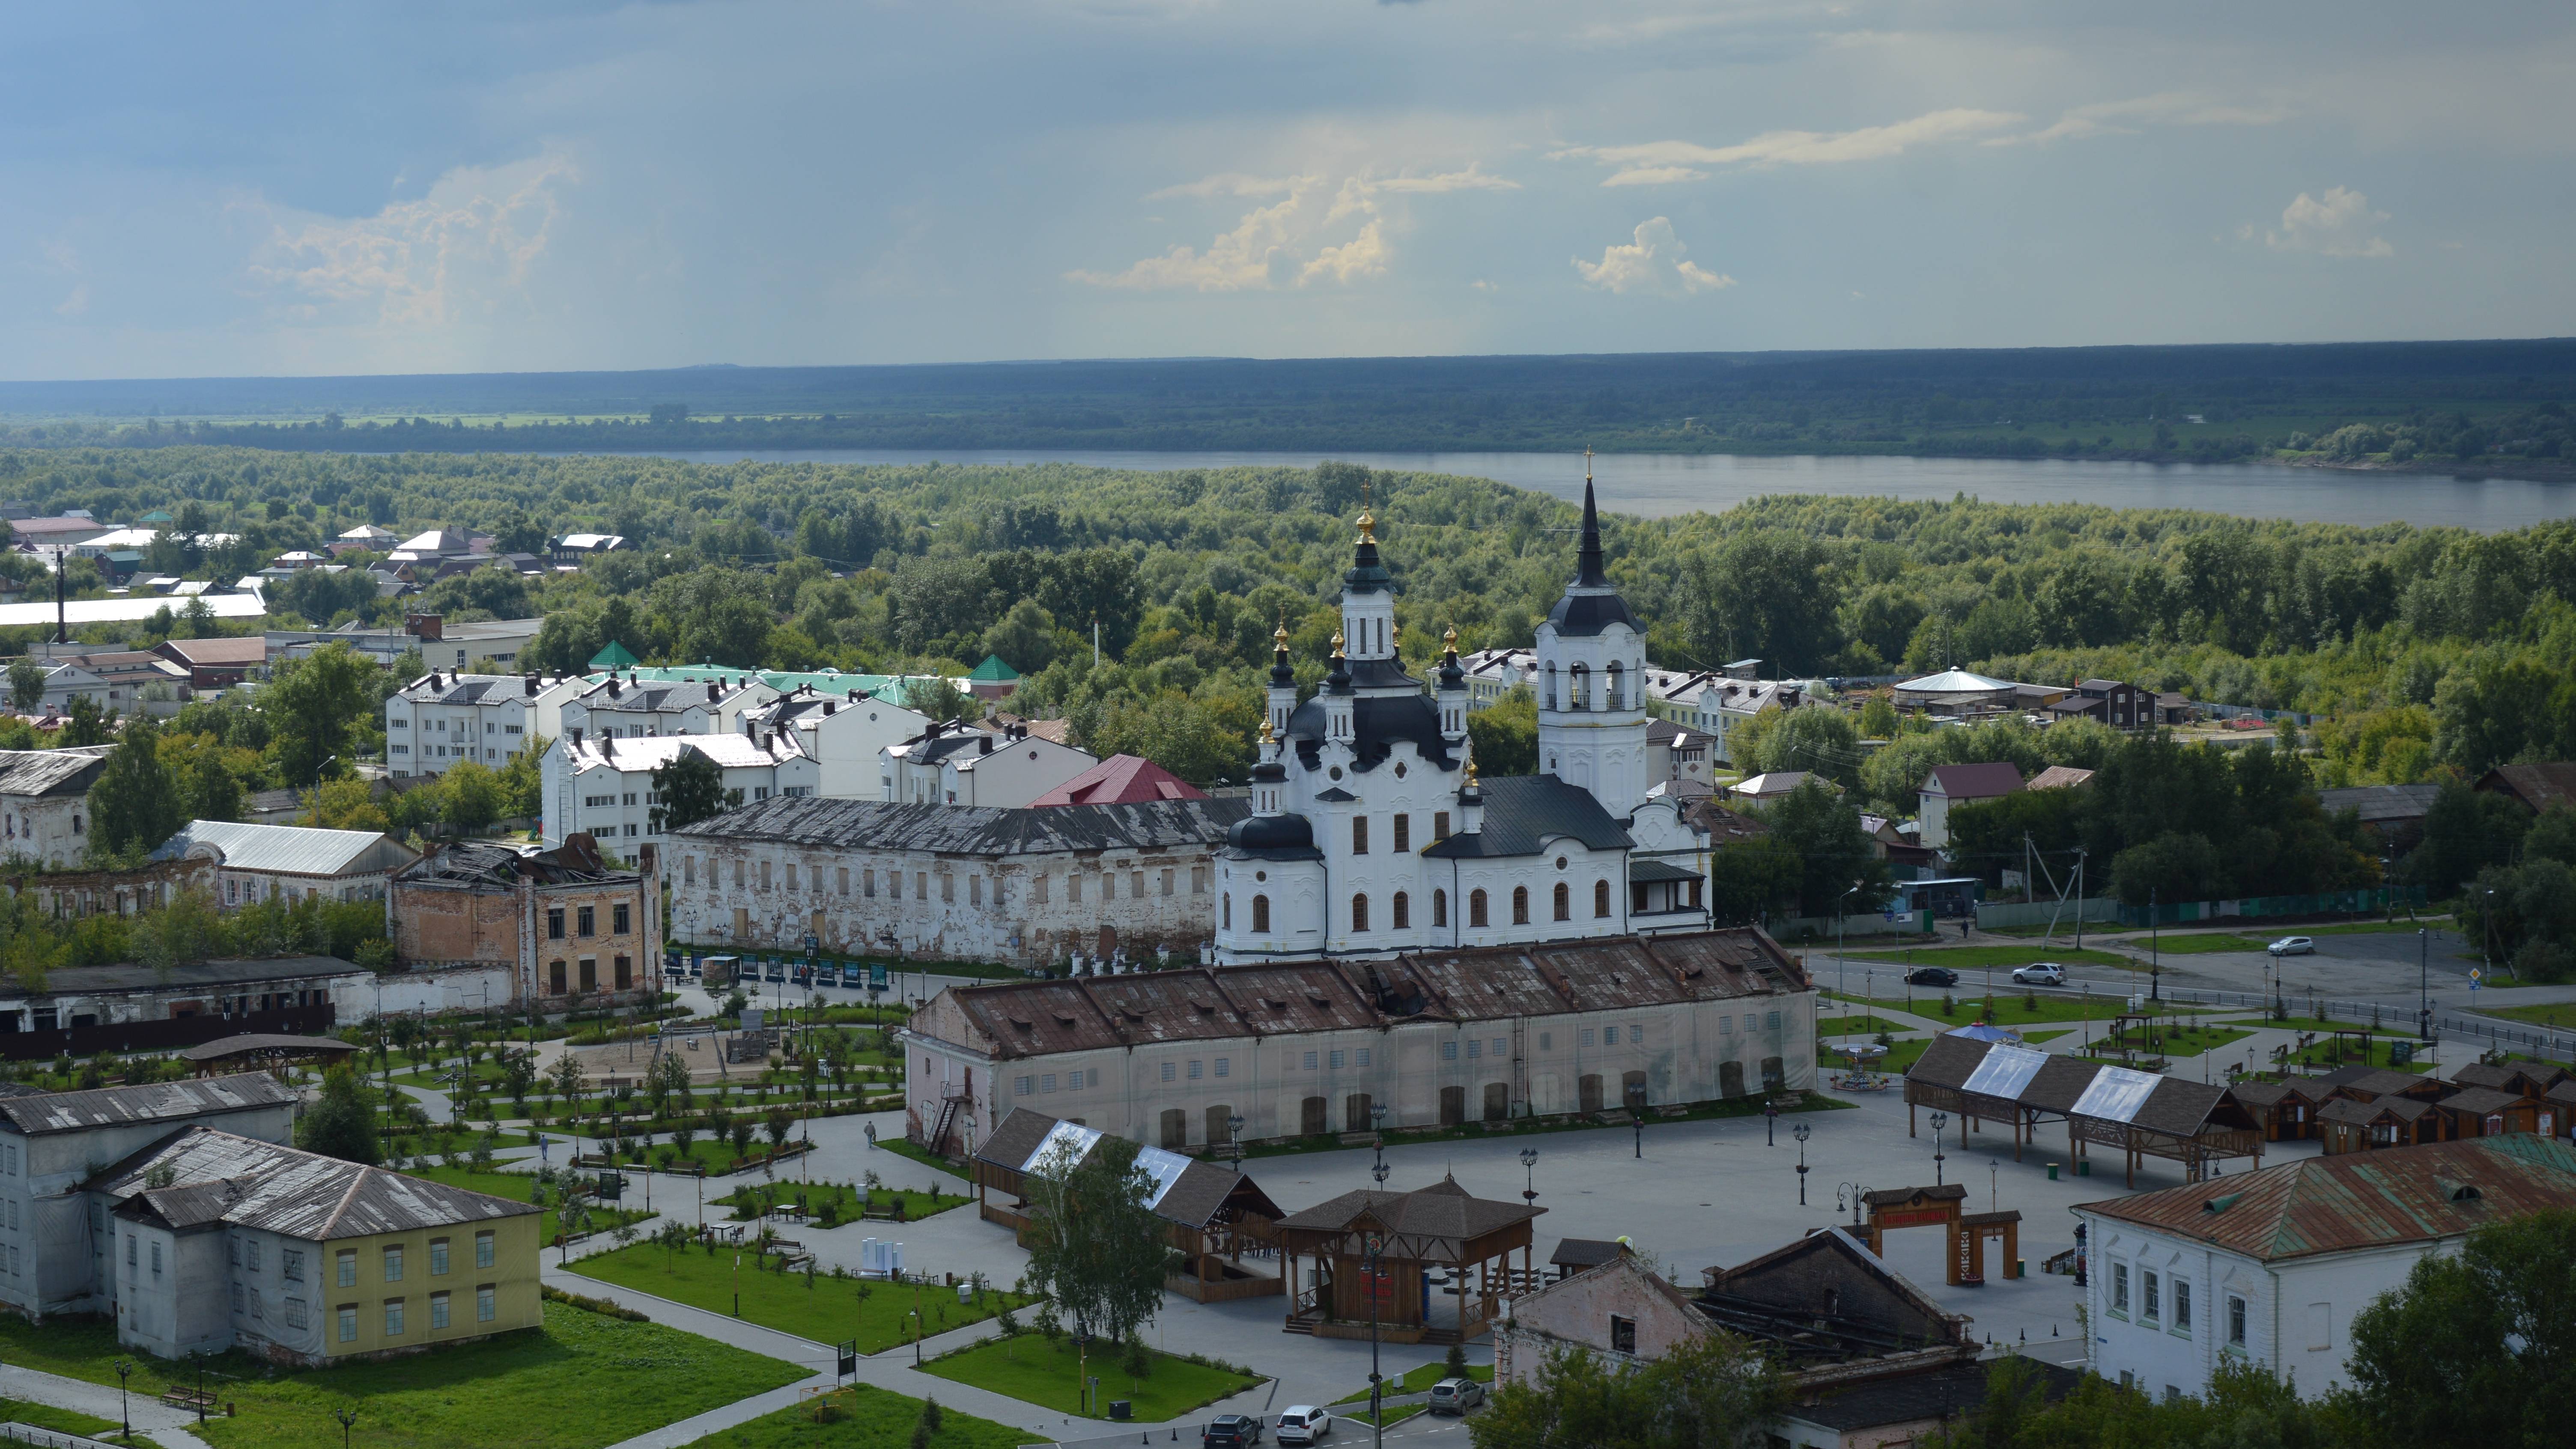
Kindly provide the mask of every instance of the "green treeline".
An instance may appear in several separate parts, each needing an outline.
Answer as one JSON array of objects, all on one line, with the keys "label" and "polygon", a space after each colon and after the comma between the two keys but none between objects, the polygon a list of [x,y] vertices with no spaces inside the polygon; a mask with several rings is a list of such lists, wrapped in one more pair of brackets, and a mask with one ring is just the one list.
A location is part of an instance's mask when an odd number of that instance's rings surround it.
[{"label": "green treeline", "polygon": [[[612,638],[651,661],[885,671],[970,665],[992,651],[1033,676],[1023,706],[1070,715],[1095,746],[1139,745],[1190,777],[1213,780],[1246,763],[1272,631],[1285,622],[1301,678],[1321,671],[1357,511],[1373,497],[1399,590],[1401,647],[1419,673],[1453,624],[1466,648],[1526,644],[1571,570],[1570,505],[1485,480],[1325,466],[1152,473],[1067,467],[705,465],[641,458],[310,454],[176,447],[0,452],[0,488],[49,512],[76,505],[119,520],[161,507],[273,548],[317,547],[354,525],[483,528],[524,543],[583,528],[624,534],[640,545],[549,581],[493,570],[439,582],[421,600],[377,601],[298,580],[279,600],[319,623],[395,620],[406,606],[445,609],[455,618],[547,616],[532,663],[571,669]],[[2403,781],[2576,751],[2576,523],[2493,535],[2389,525],[2365,529],[2168,511],[1774,496],[1716,515],[1606,522],[1613,575],[1648,628],[1650,657],[1678,669],[1758,656],[1771,676],[1877,675],[1962,666],[2049,683],[2107,674],[2210,701],[2312,712],[2323,782]]]}]

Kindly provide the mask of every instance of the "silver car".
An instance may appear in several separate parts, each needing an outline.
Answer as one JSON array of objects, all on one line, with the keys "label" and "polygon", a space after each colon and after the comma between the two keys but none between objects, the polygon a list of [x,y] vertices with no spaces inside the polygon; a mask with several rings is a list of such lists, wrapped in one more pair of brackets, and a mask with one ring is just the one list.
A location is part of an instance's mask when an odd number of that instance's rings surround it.
[{"label": "silver car", "polygon": [[2305,936],[2286,936],[2273,942],[2266,948],[2269,954],[2277,958],[2294,954],[2314,954],[2315,944],[2313,938]]},{"label": "silver car", "polygon": [[2012,972],[2012,980],[2018,984],[2033,985],[2064,986],[2067,979],[2064,967],[2058,963],[2035,962],[2016,969]]},{"label": "silver car", "polygon": [[1431,1415],[1463,1415],[1468,1409],[1481,1405],[1486,1395],[1482,1385],[1469,1378],[1454,1377],[1437,1381],[1430,1390],[1426,1410]]}]

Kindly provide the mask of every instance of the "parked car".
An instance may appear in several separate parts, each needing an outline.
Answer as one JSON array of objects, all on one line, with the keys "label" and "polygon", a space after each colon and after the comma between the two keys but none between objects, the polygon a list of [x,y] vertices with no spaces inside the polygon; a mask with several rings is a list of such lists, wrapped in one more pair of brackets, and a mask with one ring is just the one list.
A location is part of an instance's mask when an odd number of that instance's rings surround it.
[{"label": "parked car", "polygon": [[2275,957],[2297,954],[2314,954],[2315,944],[2313,938],[2305,936],[2286,936],[2273,942],[2266,948],[2269,954]]},{"label": "parked car", "polygon": [[1469,1409],[1481,1404],[1485,1397],[1485,1387],[1471,1379],[1458,1377],[1439,1380],[1430,1390],[1426,1412],[1433,1415],[1445,1414],[1462,1415]]},{"label": "parked car", "polygon": [[2015,969],[2012,973],[2012,980],[2018,984],[2031,985],[2062,986],[2066,984],[2067,978],[2064,967],[2058,963],[2036,962]]},{"label": "parked car", "polygon": [[1940,987],[1955,987],[1960,981],[1959,975],[1955,970],[1934,966],[1922,966],[1910,971],[1905,978],[1910,985]]},{"label": "parked car", "polygon": [[1237,1414],[1225,1414],[1218,1416],[1202,1429],[1202,1444],[1217,1449],[1236,1449],[1240,1446],[1259,1445],[1264,1427],[1258,1418]]},{"label": "parked car", "polygon": [[1282,1445],[1309,1445],[1329,1434],[1334,1426],[1334,1421],[1328,1410],[1309,1405],[1293,1405],[1280,1414],[1276,1426],[1277,1442]]}]

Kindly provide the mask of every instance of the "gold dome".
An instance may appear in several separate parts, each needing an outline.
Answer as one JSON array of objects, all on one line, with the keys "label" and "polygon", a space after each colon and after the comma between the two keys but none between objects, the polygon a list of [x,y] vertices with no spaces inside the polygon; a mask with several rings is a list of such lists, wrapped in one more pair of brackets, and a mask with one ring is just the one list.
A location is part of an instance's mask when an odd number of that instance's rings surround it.
[{"label": "gold dome", "polygon": [[1448,652],[1455,653],[1457,648],[1458,634],[1453,624],[1446,628],[1443,637],[1444,646]]},{"label": "gold dome", "polygon": [[1374,530],[1375,519],[1372,511],[1366,507],[1358,517],[1357,522],[1360,531],[1359,541],[1365,543],[1375,543]]},{"label": "gold dome", "polygon": [[1331,651],[1333,656],[1337,658],[1344,656],[1346,642],[1343,633],[1337,629],[1331,638]]}]

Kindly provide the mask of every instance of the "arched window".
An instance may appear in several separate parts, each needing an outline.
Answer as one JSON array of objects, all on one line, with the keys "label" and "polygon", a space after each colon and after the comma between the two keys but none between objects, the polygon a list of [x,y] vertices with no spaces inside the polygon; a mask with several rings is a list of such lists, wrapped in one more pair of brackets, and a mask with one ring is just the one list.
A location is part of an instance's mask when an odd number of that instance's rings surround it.
[{"label": "arched window", "polygon": [[1558,706],[1557,683],[1557,674],[1555,662],[1551,661],[1545,667],[1545,678],[1544,707],[1554,711]]},{"label": "arched window", "polygon": [[1513,925],[1526,925],[1530,923],[1530,904],[1529,893],[1526,887],[1515,887],[1512,896],[1512,905]]},{"label": "arched window", "polygon": [[1606,692],[1606,709],[1619,710],[1625,708],[1623,700],[1623,686],[1624,672],[1621,662],[1613,660],[1607,667],[1605,684]]},{"label": "arched window", "polygon": [[1409,929],[1409,894],[1404,892],[1396,892],[1392,898],[1391,905],[1391,928],[1399,931]]},{"label": "arched window", "polygon": [[1448,924],[1448,905],[1445,890],[1435,889],[1433,901],[1433,919],[1432,923],[1435,928],[1446,928]]},{"label": "arched window", "polygon": [[1369,931],[1369,902],[1366,894],[1355,894],[1351,902],[1351,928],[1354,933]]},{"label": "arched window", "polygon": [[1485,928],[1488,924],[1488,897],[1485,890],[1480,888],[1471,892],[1469,903],[1469,924],[1471,928]]},{"label": "arched window", "polygon": [[1571,920],[1571,898],[1569,885],[1560,881],[1554,888],[1553,895],[1554,920],[1561,922]]},{"label": "arched window", "polygon": [[1590,707],[1588,695],[1589,685],[1589,668],[1581,663],[1575,663],[1569,670],[1568,703],[1567,709],[1577,711],[1585,710]]},{"label": "arched window", "polygon": [[1221,896],[1221,921],[1222,929],[1232,930],[1231,913],[1231,897],[1229,892]]},{"label": "arched window", "polygon": [[1267,934],[1271,928],[1271,920],[1270,901],[1266,895],[1256,895],[1252,901],[1252,932],[1256,934]]},{"label": "arched window", "polygon": [[1596,918],[1607,919],[1612,915],[1610,883],[1605,879],[1596,882],[1594,892],[1594,913]]}]

